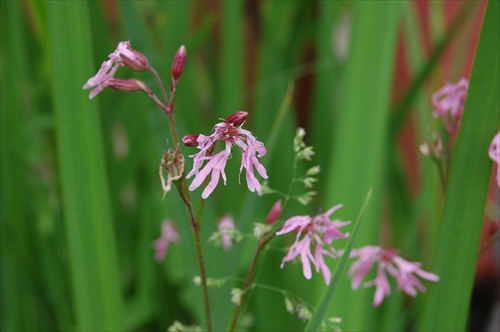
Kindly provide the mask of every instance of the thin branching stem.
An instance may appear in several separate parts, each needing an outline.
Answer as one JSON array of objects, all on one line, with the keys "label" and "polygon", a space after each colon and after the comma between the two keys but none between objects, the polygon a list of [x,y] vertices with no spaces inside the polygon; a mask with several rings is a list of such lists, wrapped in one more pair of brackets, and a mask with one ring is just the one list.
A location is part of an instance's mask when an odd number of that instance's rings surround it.
[{"label": "thin branching stem", "polygon": [[259,258],[263,248],[273,239],[275,235],[275,231],[273,231],[270,236],[266,239],[260,238],[254,257],[247,273],[244,284],[242,289],[242,293],[240,301],[240,304],[236,306],[231,322],[229,329],[229,331],[234,331],[236,327],[237,321],[247,293],[251,285],[250,282]]},{"label": "thin branching stem", "polygon": [[[212,327],[208,289],[207,282],[206,272],[201,243],[200,231],[201,229],[201,213],[198,214],[198,219],[194,210],[192,202],[190,197],[186,179],[184,173],[183,177],[175,184],[181,197],[188,211],[190,225],[193,232],[197,259],[200,274],[205,315],[206,325],[206,331],[212,331]],[[162,104],[154,94],[150,95],[153,99],[167,115],[175,149],[180,151],[179,138],[173,113],[175,101],[175,84],[172,85],[170,92],[171,92],[169,101],[161,80],[157,72],[154,68],[150,67],[149,70],[154,74],[166,104]]]},{"label": "thin branching stem", "polygon": [[153,74],[155,77],[158,84],[164,100],[167,107],[169,107],[169,104],[165,89],[164,89],[161,78],[160,77],[158,73],[153,67],[149,67],[149,69]]}]

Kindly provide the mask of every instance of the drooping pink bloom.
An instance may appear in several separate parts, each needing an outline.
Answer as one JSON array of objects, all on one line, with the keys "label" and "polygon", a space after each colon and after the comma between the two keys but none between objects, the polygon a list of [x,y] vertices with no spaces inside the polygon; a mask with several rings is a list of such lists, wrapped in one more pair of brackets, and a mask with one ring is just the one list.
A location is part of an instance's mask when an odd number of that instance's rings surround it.
[{"label": "drooping pink bloom", "polygon": [[[198,188],[211,173],[211,179],[207,186],[202,193],[202,198],[205,199],[211,194],[217,185],[221,175],[226,185],[226,176],[224,170],[227,161],[231,155],[232,147],[237,145],[242,151],[242,161],[239,173],[245,168],[246,174],[247,185],[250,191],[256,191],[260,196],[262,193],[262,188],[254,173],[254,167],[263,179],[267,179],[267,174],[263,165],[258,161],[257,157],[262,157],[267,153],[263,143],[257,140],[250,131],[241,128],[248,113],[239,111],[229,116],[220,123],[216,124],[213,133],[209,136],[199,134],[196,140],[200,150],[197,154],[193,155],[193,168],[187,176],[189,178],[196,175],[188,189],[192,191]],[[225,148],[215,155],[211,155],[218,140],[225,142]],[[209,161],[203,166],[204,161]],[[191,135],[188,137],[195,137]]]},{"label": "drooping pink bloom", "polygon": [[488,153],[490,158],[496,163],[497,167],[497,176],[496,178],[498,187],[500,188],[500,130],[495,136],[492,141],[490,145]]},{"label": "drooping pink bloom", "polygon": [[234,231],[235,227],[233,219],[229,216],[227,215],[223,217],[219,221],[218,225],[218,229],[222,236],[221,240],[223,249],[225,250],[229,250],[232,246],[233,242],[232,241],[232,234],[230,234]]},{"label": "drooping pink bloom", "polygon": [[170,242],[175,242],[175,243],[179,242],[179,236],[174,224],[167,220],[162,222],[161,229],[161,236],[151,244],[155,250],[155,260],[159,262],[163,260],[167,252],[168,247]]},{"label": "drooping pink bloom", "polygon": [[110,84],[109,80],[113,78],[118,68],[122,66],[126,66],[139,71],[149,69],[149,64],[146,57],[142,54],[132,49],[129,41],[121,41],[118,45],[115,51],[109,55],[110,59],[104,62],[95,76],[89,79],[82,89],[86,89],[96,87],[91,92],[89,96],[90,100],[94,97]]},{"label": "drooping pink bloom", "polygon": [[365,287],[372,286],[376,286],[373,305],[378,306],[382,303],[383,299],[390,294],[390,286],[386,272],[395,278],[399,289],[404,291],[407,294],[414,297],[417,295],[417,289],[425,293],[425,288],[417,277],[436,282],[440,280],[437,275],[425,271],[421,269],[421,263],[407,261],[398,256],[398,251],[394,249],[390,249],[386,250],[377,246],[366,246],[352,251],[350,257],[358,257],[357,261],[353,263],[349,270],[349,274],[352,278],[352,288],[357,289],[360,285],[362,280],[374,265],[378,263],[376,279],[364,283]]},{"label": "drooping pink bloom", "polygon": [[447,83],[439,90],[432,95],[432,102],[434,109],[434,116],[442,118],[445,126],[450,134],[454,134],[458,128],[459,123],[462,116],[465,100],[469,84],[468,79],[463,78],[456,84]]},{"label": "drooping pink bloom", "polygon": [[[291,218],[286,221],[281,231],[275,234],[280,235],[292,232],[297,232],[295,243],[290,248],[288,253],[282,260],[281,268],[283,268],[284,263],[292,260],[299,256],[302,263],[304,276],[308,279],[312,278],[311,266],[311,262],[314,266],[317,273],[321,270],[326,284],[329,284],[331,277],[331,273],[324,260],[325,255],[335,259],[338,253],[330,243],[334,240],[348,237],[348,234],[340,233],[339,228],[344,226],[350,224],[350,221],[338,221],[340,220],[331,221],[329,216],[342,207],[342,203],[333,207],[323,214],[319,214],[313,217],[307,216],[296,216]],[[314,255],[311,251],[311,246],[314,246]],[[302,239],[299,238],[303,235]]]}]

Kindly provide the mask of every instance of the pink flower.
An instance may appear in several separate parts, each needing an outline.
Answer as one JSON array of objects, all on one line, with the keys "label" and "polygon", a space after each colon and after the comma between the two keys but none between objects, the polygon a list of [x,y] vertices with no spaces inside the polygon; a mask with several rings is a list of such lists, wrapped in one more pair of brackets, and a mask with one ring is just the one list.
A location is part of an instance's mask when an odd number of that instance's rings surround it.
[{"label": "pink flower", "polygon": [[122,66],[127,66],[134,70],[145,70],[149,68],[149,63],[144,55],[134,50],[132,50],[129,41],[121,41],[115,51],[109,55],[110,60],[105,61],[95,76],[89,79],[83,87],[85,89],[96,87],[91,92],[89,96],[90,100],[94,97],[110,84],[109,80],[113,78],[118,68]]},{"label": "pink flower", "polygon": [[225,215],[227,216],[222,217],[218,224],[218,229],[219,231],[222,235],[222,240],[221,238],[223,250],[229,250],[232,246],[232,232],[233,232],[235,228],[233,219],[229,216]]},{"label": "pink flower", "polygon": [[[285,234],[293,231],[297,233],[296,239],[289,251],[282,261],[281,268],[283,268],[285,262],[291,261],[300,255],[303,268],[303,273],[306,278],[310,279],[312,275],[311,268],[311,261],[318,273],[321,269],[326,284],[329,284],[331,277],[331,273],[324,260],[324,255],[335,258],[337,253],[331,244],[333,240],[345,238],[349,235],[341,233],[338,229],[346,225],[350,224],[350,221],[339,222],[338,220],[332,221],[329,218],[331,214],[342,207],[342,203],[333,207],[325,213],[313,217],[307,216],[296,216],[291,218],[286,221],[281,231],[275,234],[280,235]],[[311,251],[311,245],[314,245],[314,255]],[[302,239],[299,238],[304,235]]]},{"label": "pink flower", "polygon": [[[267,174],[265,169],[256,157],[262,157],[267,153],[263,143],[257,140],[250,131],[241,128],[248,113],[246,112],[237,112],[224,119],[222,122],[215,125],[213,133],[209,136],[199,134],[197,140],[199,152],[193,156],[193,170],[186,176],[189,178],[196,175],[188,189],[192,191],[198,188],[211,173],[211,179],[207,186],[202,193],[202,198],[205,199],[211,194],[217,185],[221,175],[226,185],[226,176],[224,170],[227,161],[231,155],[233,145],[238,146],[242,151],[242,161],[239,173],[245,168],[246,174],[247,185],[250,191],[256,191],[260,196],[262,192],[261,186],[254,174],[254,166],[262,178],[267,179]],[[215,147],[215,144],[220,140],[225,143],[225,149],[214,155],[211,155]],[[230,122],[234,118],[239,125],[237,127],[234,122]],[[209,161],[203,166],[204,161]]]},{"label": "pink flower", "polygon": [[500,187],[500,130],[495,136],[492,141],[490,145],[488,153],[490,158],[497,164],[497,176],[496,178],[498,187]]},{"label": "pink flower", "polygon": [[352,251],[350,257],[358,257],[358,261],[354,262],[349,271],[349,274],[352,278],[352,288],[357,290],[362,280],[374,264],[378,262],[376,279],[364,283],[365,287],[375,285],[376,287],[373,305],[378,307],[382,302],[384,298],[390,294],[390,287],[386,273],[387,272],[395,278],[399,288],[409,295],[415,297],[417,294],[417,289],[424,293],[425,288],[417,277],[418,276],[424,279],[436,282],[440,280],[437,275],[425,271],[421,269],[421,264],[416,262],[409,262],[398,256],[398,251],[394,249],[390,249],[386,250],[377,246],[366,246]]},{"label": "pink flower", "polygon": [[175,242],[175,243],[179,242],[179,236],[175,227],[173,223],[169,221],[164,221],[161,226],[161,237],[154,241],[152,245],[155,250],[155,260],[159,262],[163,260],[167,252],[168,246],[170,242]]},{"label": "pink flower", "polygon": [[447,83],[439,90],[432,95],[432,102],[434,109],[434,116],[442,118],[445,126],[450,134],[454,134],[457,129],[463,112],[464,104],[469,84],[467,79],[463,78],[456,84]]}]

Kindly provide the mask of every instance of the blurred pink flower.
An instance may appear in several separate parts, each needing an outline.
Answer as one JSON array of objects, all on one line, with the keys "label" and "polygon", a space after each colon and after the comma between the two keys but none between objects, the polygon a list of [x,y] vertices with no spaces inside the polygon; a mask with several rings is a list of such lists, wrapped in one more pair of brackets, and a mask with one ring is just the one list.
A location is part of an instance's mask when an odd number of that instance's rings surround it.
[{"label": "blurred pink flower", "polygon": [[432,102],[434,109],[434,116],[442,118],[445,126],[450,134],[454,134],[458,127],[463,112],[464,104],[469,84],[467,79],[463,78],[456,84],[447,83],[440,89],[432,95]]},{"label": "blurred pink flower", "polygon": [[113,78],[117,70],[121,66],[127,66],[135,70],[145,70],[149,68],[149,63],[144,55],[134,50],[132,50],[129,41],[121,41],[118,45],[115,51],[109,55],[110,60],[105,61],[95,76],[89,79],[82,89],[85,89],[96,87],[91,92],[89,96],[90,100],[94,97],[110,84],[109,80]]},{"label": "blurred pink flower", "polygon": [[232,234],[231,234],[234,230],[235,226],[232,217],[231,217],[227,215],[223,217],[219,221],[218,225],[218,229],[219,231],[222,235],[222,246],[225,250],[229,250],[232,246],[233,242],[232,241]]},{"label": "blurred pink flower", "polygon": [[170,242],[175,242],[175,243],[179,242],[179,236],[174,224],[172,222],[166,220],[166,221],[162,222],[161,229],[161,236],[151,244],[155,250],[155,260],[159,262],[163,260],[167,252],[168,247]]},{"label": "blurred pink flower", "polygon": [[358,261],[354,262],[349,271],[349,274],[352,278],[352,288],[357,289],[360,285],[362,280],[374,264],[378,262],[376,279],[364,283],[365,287],[376,285],[376,287],[373,305],[378,307],[382,302],[384,298],[390,294],[390,287],[386,272],[395,278],[399,288],[409,295],[415,297],[417,294],[417,289],[424,292],[425,288],[417,277],[418,276],[424,279],[436,282],[440,280],[437,275],[425,271],[421,269],[421,263],[413,262],[409,262],[398,256],[398,251],[394,249],[390,249],[386,250],[377,246],[366,246],[352,251],[350,257],[358,257]]},{"label": "blurred pink flower", "polygon": [[497,167],[497,176],[496,178],[498,187],[500,187],[500,130],[495,136],[492,141],[490,145],[488,153],[490,158],[496,163]]},{"label": "blurred pink flower", "polygon": [[[189,178],[196,175],[188,189],[192,191],[198,188],[211,172],[211,179],[207,186],[202,193],[202,198],[205,199],[211,194],[217,185],[221,175],[226,185],[226,176],[224,170],[227,161],[231,155],[233,145],[238,146],[242,151],[242,161],[240,169],[240,175],[243,168],[246,170],[246,179],[249,190],[253,192],[256,191],[260,196],[262,192],[261,186],[254,174],[254,167],[263,178],[267,179],[267,174],[263,165],[258,161],[257,157],[262,157],[267,153],[263,143],[257,140],[250,131],[241,128],[248,113],[239,111],[229,116],[220,123],[216,124],[213,132],[210,136],[198,135],[197,140],[199,152],[193,156],[193,168],[187,176]],[[215,155],[211,155],[218,140],[225,142],[225,149]],[[208,161],[203,168],[202,168],[204,161]],[[232,120],[236,122],[229,122]]]},{"label": "blurred pink flower", "polygon": [[267,217],[266,218],[266,224],[271,224],[275,222],[279,217],[282,211],[282,201],[281,199],[274,203],[269,212]]},{"label": "blurred pink flower", "polygon": [[[296,239],[289,251],[282,261],[281,268],[283,268],[284,263],[292,260],[300,255],[303,268],[303,273],[306,278],[310,279],[312,275],[311,270],[311,261],[318,273],[321,269],[326,284],[329,284],[331,277],[331,273],[324,260],[324,255],[335,258],[337,253],[331,244],[331,242],[336,239],[348,238],[348,234],[341,233],[338,229],[346,225],[350,224],[350,221],[341,222],[337,220],[331,221],[329,217],[334,212],[342,207],[342,203],[333,207],[326,212],[313,217],[307,216],[296,216],[291,218],[286,221],[281,231],[275,234],[280,235],[285,234],[293,231],[297,233]],[[311,245],[314,245],[314,256],[311,252]],[[305,236],[300,240],[299,239],[301,235]]]}]

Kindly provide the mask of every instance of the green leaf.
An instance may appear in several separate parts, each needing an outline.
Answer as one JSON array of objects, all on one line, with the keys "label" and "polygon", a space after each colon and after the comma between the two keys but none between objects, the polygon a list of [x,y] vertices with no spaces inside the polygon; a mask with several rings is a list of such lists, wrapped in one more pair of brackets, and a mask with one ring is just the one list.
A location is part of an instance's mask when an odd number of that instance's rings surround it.
[{"label": "green leaf", "polygon": [[[488,147],[498,129],[498,115],[500,79],[499,75],[499,41],[498,36],[500,17],[500,3],[492,0],[488,5],[476,54],[466,103],[451,162],[448,187],[442,213],[435,259],[435,267],[433,272],[440,276],[440,282],[429,287],[427,301],[421,321],[420,330],[434,331],[439,330],[465,331],[476,264],[477,262],[480,239],[492,163],[488,156]],[[447,305],[442,305],[444,299]]]},{"label": "green leaf", "polygon": [[305,329],[305,331],[317,331],[320,327],[323,321],[337,289],[340,281],[344,274],[344,270],[355,242],[363,217],[372,193],[372,189],[371,188],[367,195],[356,220],[353,226],[353,229],[348,242],[333,274],[330,283],[312,317]]},{"label": "green leaf", "polygon": [[92,64],[89,16],[86,2],[49,2],[49,26],[52,57],[53,91],[53,99],[56,116],[58,154],[65,222],[68,240],[75,306],[78,328],[82,330],[124,330],[123,306],[120,291],[120,280],[115,243],[112,227],[112,219],[108,193],[109,191],[104,162],[102,140],[98,115],[99,111],[97,103],[88,100],[88,91],[83,91],[82,87],[88,78],[95,74]]},{"label": "green leaf", "polygon": [[[373,188],[373,209],[367,212],[365,225],[360,231],[356,246],[378,244],[378,238],[387,159],[386,149],[389,130],[389,106],[392,83],[397,30],[400,14],[401,2],[395,1],[382,2],[368,1],[356,1],[353,10],[353,27],[350,52],[345,75],[345,81],[341,90],[342,97],[341,109],[333,126],[330,140],[331,171],[327,180],[327,190],[324,204],[328,205],[343,202],[345,207],[339,213],[339,217],[344,220],[355,214],[361,206],[363,197],[369,188]],[[374,311],[371,306],[373,294],[369,289],[361,289],[353,293],[348,282],[341,282],[335,302],[331,304],[330,313],[337,317],[342,317],[342,329],[351,330],[362,330],[369,326],[373,326]]]}]

